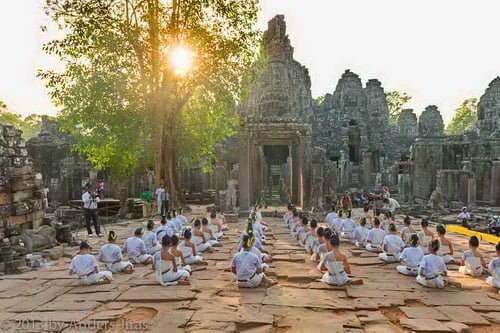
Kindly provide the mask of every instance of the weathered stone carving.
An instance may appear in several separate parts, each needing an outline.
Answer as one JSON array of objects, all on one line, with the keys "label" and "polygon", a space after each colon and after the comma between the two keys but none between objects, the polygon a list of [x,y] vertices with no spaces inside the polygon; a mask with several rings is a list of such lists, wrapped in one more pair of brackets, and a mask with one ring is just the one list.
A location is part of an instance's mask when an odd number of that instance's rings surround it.
[{"label": "weathered stone carving", "polygon": [[440,137],[444,136],[444,125],[442,117],[436,105],[429,105],[422,113],[419,118],[418,127],[418,137]]}]

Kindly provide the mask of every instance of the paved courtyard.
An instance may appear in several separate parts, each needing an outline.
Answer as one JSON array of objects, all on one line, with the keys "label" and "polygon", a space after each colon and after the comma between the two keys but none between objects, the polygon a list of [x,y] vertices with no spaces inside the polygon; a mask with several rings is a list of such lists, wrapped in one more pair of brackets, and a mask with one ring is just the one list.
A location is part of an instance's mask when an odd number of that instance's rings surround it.
[{"label": "paved courtyard", "polygon": [[[267,218],[272,228],[267,234],[268,243],[265,247],[274,256],[269,275],[280,280],[277,286],[242,291],[236,287],[234,276],[227,270],[240,232],[244,227],[244,218],[231,225],[216,252],[202,255],[209,262],[208,266],[195,266],[190,286],[176,286],[162,287],[155,282],[151,267],[137,266],[133,275],[115,274],[113,284],[96,286],[78,286],[74,277],[68,276],[69,255],[78,249],[66,249],[67,255],[59,260],[59,264],[47,270],[32,271],[19,275],[3,276],[0,281],[0,331],[5,332],[120,332],[128,331],[161,332],[404,332],[500,332],[500,295],[481,279],[460,276],[456,267],[449,266],[452,285],[442,290],[426,289],[416,284],[414,279],[397,274],[393,264],[383,264],[374,255],[361,250],[355,250],[347,243],[343,243],[342,251],[349,256],[353,275],[364,280],[364,286],[332,287],[319,282],[321,275],[304,251],[291,237],[281,218]],[[118,232],[120,245],[139,226],[145,226],[145,220],[134,220],[106,227]],[[449,234],[455,246],[457,259],[467,245],[467,238],[456,234]],[[481,250],[489,260],[495,254],[493,245],[482,243]],[[90,242],[95,255],[105,239],[91,238]],[[192,218],[203,212],[203,207],[194,207],[194,211],[187,217]],[[356,210],[356,218],[362,213]]]}]

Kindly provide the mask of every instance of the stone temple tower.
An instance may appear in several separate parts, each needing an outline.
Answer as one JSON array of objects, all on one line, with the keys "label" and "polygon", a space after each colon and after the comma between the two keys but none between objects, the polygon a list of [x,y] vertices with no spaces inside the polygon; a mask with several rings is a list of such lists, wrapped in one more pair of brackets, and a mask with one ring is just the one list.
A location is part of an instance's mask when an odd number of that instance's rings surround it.
[{"label": "stone temple tower", "polygon": [[241,126],[238,132],[239,138],[239,203],[242,212],[263,199],[266,203],[289,200],[300,206],[308,206],[310,193],[304,189],[311,187],[311,123],[313,115],[310,77],[307,69],[293,58],[293,49],[286,31],[284,15],[278,15],[268,22],[268,28],[263,37],[264,64],[258,64],[263,67],[256,80],[250,87],[248,100],[240,107]]},{"label": "stone temple tower", "polygon": [[478,107],[478,125],[481,136],[500,136],[500,77],[496,77],[489,85],[484,94],[480,99]]}]

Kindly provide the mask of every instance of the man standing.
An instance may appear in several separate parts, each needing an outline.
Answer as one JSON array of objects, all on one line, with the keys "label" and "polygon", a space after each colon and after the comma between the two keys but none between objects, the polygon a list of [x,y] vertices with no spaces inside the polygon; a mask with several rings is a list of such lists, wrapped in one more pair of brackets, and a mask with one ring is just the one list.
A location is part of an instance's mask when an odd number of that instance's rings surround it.
[{"label": "man standing", "polygon": [[160,183],[160,187],[155,191],[155,196],[158,208],[158,213],[160,216],[164,216],[169,209],[169,196],[163,184],[164,183]]},{"label": "man standing", "polygon": [[97,236],[101,238],[100,227],[98,221],[98,205],[100,198],[96,194],[91,192],[91,188],[90,185],[87,185],[85,191],[82,196],[82,199],[84,206],[86,224],[88,235],[92,235],[92,230],[90,224],[90,222],[92,219],[95,230]]}]

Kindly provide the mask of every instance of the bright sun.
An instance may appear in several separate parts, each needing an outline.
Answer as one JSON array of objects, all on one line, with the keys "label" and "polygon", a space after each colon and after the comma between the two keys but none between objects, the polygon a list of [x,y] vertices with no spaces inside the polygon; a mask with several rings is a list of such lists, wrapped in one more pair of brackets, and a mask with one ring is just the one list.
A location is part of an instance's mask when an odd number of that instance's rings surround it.
[{"label": "bright sun", "polygon": [[181,46],[179,46],[172,50],[170,57],[170,62],[173,68],[176,75],[186,75],[193,66],[193,62],[195,55],[195,53],[188,49]]}]

